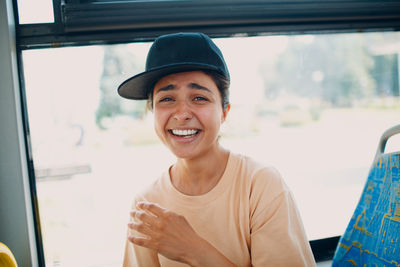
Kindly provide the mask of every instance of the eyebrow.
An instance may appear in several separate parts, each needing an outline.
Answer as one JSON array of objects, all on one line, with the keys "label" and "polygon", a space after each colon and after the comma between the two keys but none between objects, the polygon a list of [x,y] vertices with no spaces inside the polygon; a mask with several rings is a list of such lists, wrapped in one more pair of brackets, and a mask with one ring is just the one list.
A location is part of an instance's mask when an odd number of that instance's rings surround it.
[{"label": "eyebrow", "polygon": [[[207,91],[208,92],[213,93],[209,88],[202,86],[196,83],[190,83],[189,86],[190,89],[194,89]],[[157,93],[164,91],[168,91],[176,89],[176,86],[172,84],[170,84],[164,87],[159,88],[156,92]]]},{"label": "eyebrow", "polygon": [[203,90],[208,92],[213,93],[209,88],[202,86],[196,83],[190,83],[189,86],[190,88],[195,89]]},{"label": "eyebrow", "polygon": [[175,86],[171,84],[168,85],[164,87],[160,87],[162,88],[157,89],[156,93],[158,93],[162,91],[169,91],[175,89]]}]

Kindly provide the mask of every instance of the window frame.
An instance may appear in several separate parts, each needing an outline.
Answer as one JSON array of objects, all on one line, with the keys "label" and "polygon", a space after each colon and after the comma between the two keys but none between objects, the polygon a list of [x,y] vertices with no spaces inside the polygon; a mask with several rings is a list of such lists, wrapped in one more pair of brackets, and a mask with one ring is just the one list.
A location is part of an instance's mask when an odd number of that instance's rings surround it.
[{"label": "window frame", "polygon": [[255,35],[318,33],[366,31],[396,31],[400,29],[400,2],[393,0],[374,1],[370,0],[326,0],[322,2],[318,0],[301,1],[297,0],[288,0],[284,2],[277,0],[249,0],[245,1],[235,0],[169,0],[138,1],[70,0],[53,0],[54,18],[54,23],[32,24],[17,24],[17,46],[21,49],[75,45],[84,45],[108,43],[122,43],[140,41],[150,41],[158,36],[169,32],[190,31],[201,31],[212,37],[221,37]]},{"label": "window frame", "polygon": [[[13,0],[16,30],[16,41],[22,109],[24,114],[23,121],[31,196],[34,219],[39,266],[45,266],[37,200],[34,169],[30,143],[28,117],[26,104],[23,71],[21,55],[23,50],[60,47],[152,41],[159,35],[179,31],[201,31],[212,37],[225,37],[286,34],[329,33],[381,31],[400,31],[400,2],[395,0],[372,1],[368,0],[326,0],[322,3],[317,0],[302,1],[294,0],[285,1],[265,0],[242,1],[212,0],[191,1],[185,0],[159,1],[120,1],[116,2],[100,0],[53,0],[54,23],[28,24],[19,24],[17,0]],[[311,240],[310,244],[317,262],[332,259],[340,236],[335,236],[317,240]],[[128,15],[118,19],[121,12]],[[228,15],[226,9],[231,11]]]}]

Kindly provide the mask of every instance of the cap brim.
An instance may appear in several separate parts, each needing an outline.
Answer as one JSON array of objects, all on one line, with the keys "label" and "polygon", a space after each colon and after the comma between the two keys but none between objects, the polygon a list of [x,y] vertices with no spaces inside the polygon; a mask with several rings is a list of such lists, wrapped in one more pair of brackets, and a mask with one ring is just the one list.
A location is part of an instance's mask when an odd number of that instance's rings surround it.
[{"label": "cap brim", "polygon": [[205,70],[214,71],[222,74],[222,72],[213,66],[204,64],[195,64],[185,63],[183,64],[176,64],[169,66],[165,66],[155,69],[138,74],[128,79],[121,84],[118,88],[118,93],[120,96],[128,99],[141,100],[147,99],[149,92],[157,81],[163,77],[170,74],[189,71],[201,70]]}]

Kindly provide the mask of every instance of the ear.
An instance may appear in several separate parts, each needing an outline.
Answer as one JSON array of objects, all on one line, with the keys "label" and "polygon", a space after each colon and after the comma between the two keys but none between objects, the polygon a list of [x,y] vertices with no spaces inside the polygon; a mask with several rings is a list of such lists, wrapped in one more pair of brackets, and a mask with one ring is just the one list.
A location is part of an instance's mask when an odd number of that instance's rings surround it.
[{"label": "ear", "polygon": [[225,121],[228,114],[230,110],[231,105],[229,103],[227,106],[223,111],[221,118],[221,123],[223,123]]}]

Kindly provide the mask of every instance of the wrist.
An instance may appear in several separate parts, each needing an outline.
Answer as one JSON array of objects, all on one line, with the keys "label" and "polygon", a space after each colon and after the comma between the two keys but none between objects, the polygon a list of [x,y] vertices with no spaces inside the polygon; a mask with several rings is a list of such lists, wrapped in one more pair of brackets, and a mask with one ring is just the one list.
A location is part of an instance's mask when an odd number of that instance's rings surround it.
[{"label": "wrist", "polygon": [[184,255],[184,259],[183,261],[192,267],[198,267],[202,266],[203,267],[205,266],[202,259],[203,258],[210,253],[210,246],[213,248],[207,241],[201,238],[200,238],[196,245],[194,245],[192,249],[188,249],[188,252]]}]

